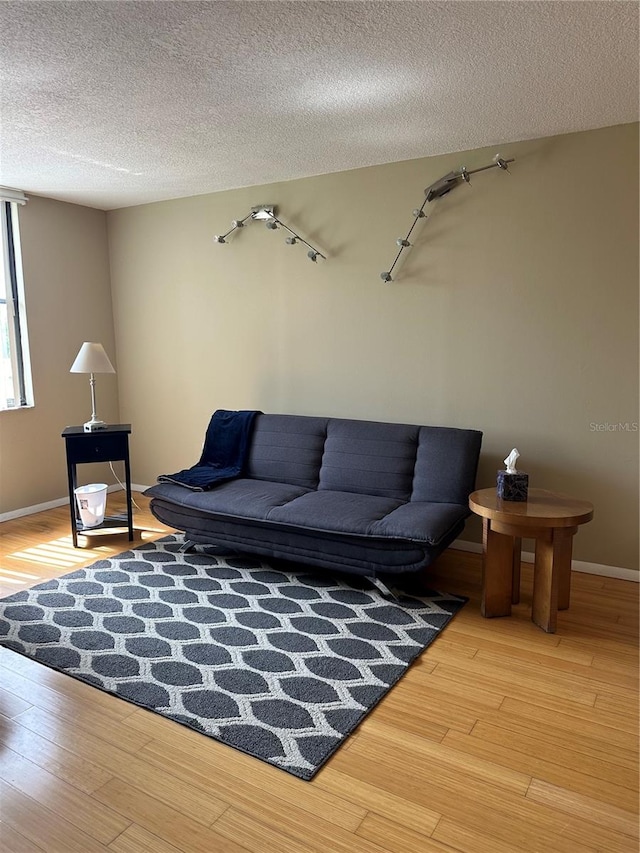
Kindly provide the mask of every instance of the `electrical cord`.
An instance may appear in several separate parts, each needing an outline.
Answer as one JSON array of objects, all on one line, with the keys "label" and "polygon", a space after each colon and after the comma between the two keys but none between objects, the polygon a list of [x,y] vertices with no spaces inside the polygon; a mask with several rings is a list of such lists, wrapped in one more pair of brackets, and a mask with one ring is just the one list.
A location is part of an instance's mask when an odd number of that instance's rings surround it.
[{"label": "electrical cord", "polygon": [[[112,473],[115,478],[122,489],[126,491],[126,487],[121,481],[116,473],[111,461],[109,461],[109,465]],[[142,511],[139,505],[135,501],[132,494],[132,502],[135,507],[138,511]]]}]

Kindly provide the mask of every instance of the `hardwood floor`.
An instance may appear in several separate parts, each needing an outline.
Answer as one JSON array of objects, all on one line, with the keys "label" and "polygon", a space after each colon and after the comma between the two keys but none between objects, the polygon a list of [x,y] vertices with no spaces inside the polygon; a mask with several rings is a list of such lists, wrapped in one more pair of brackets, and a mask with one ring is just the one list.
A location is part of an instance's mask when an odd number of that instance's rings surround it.
[{"label": "hardwood floor", "polygon": [[[479,615],[480,557],[450,550],[433,569],[434,586],[472,599],[311,782],[305,782],[192,731],[4,649],[0,649],[0,852],[5,853],[248,853],[520,853],[638,853],[638,584],[574,573],[571,610],[559,613],[557,634],[547,635],[530,622],[531,566],[522,566],[522,597],[511,618],[485,620]],[[6,595],[130,547],[125,535],[99,535],[87,540],[89,548],[72,548],[67,507],[1,524],[0,595]],[[148,512],[146,499],[136,494],[136,542],[158,538],[165,530]],[[109,512],[122,503],[117,495],[109,495]]]}]

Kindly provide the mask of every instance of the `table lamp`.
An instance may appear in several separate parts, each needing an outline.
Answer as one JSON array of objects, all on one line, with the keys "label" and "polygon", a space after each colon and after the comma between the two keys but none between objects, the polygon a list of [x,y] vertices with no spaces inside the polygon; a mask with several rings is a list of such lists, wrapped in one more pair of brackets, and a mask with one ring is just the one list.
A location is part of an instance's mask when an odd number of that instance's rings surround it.
[{"label": "table lamp", "polygon": [[96,415],[95,386],[95,373],[116,373],[102,345],[94,342],[84,342],[81,347],[70,369],[71,373],[90,373],[90,380],[92,411],[91,419],[84,424],[84,432],[91,432],[106,428],[107,424],[103,421],[98,419]]}]

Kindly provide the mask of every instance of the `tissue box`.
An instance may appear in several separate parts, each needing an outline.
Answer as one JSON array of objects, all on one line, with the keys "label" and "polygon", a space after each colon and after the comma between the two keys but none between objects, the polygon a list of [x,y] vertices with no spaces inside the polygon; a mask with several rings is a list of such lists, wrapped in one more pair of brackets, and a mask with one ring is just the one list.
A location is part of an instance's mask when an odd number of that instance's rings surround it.
[{"label": "tissue box", "polygon": [[504,500],[526,502],[528,495],[528,474],[519,472],[511,475],[504,470],[499,470],[497,476],[497,495]]}]

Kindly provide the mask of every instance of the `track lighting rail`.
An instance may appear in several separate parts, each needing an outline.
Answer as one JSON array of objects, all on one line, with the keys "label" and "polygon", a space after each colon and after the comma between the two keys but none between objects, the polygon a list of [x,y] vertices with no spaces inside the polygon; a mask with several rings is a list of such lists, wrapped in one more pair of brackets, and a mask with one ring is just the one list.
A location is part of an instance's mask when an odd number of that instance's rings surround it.
[{"label": "track lighting rail", "polygon": [[244,218],[232,221],[232,227],[225,234],[213,236],[214,242],[223,244],[227,242],[227,238],[235,231],[244,227],[247,221],[263,221],[269,230],[283,229],[290,235],[284,240],[288,245],[303,244],[309,249],[307,256],[312,262],[317,262],[318,257],[326,261],[326,256],[276,216],[276,207],[272,205],[259,205],[254,207]]},{"label": "track lighting rail", "polygon": [[405,237],[396,239],[396,244],[399,249],[389,270],[381,273],[380,278],[387,283],[393,281],[392,273],[398,262],[403,251],[411,246],[409,239],[419,220],[428,218],[424,210],[427,204],[444,196],[456,187],[464,183],[470,184],[470,176],[487,170],[496,167],[503,171],[509,172],[508,164],[514,162],[515,158],[505,159],[497,153],[490,164],[470,170],[463,166],[457,170],[450,172],[432,184],[424,190],[425,198],[421,206],[413,211],[414,220]]}]

